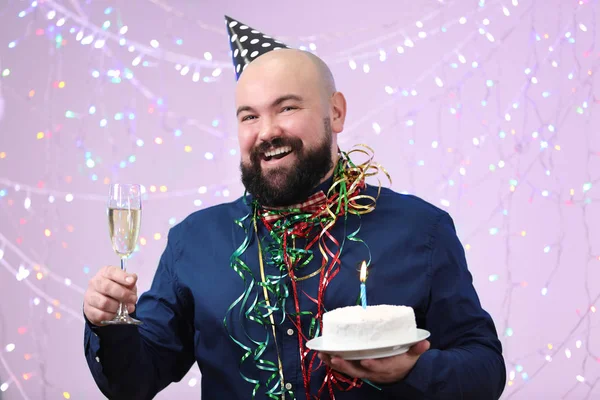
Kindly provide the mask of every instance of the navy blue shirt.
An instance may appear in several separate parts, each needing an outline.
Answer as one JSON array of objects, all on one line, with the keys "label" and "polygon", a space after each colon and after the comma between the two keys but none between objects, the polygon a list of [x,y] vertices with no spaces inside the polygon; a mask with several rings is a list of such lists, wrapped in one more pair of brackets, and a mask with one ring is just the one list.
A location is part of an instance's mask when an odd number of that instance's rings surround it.
[{"label": "navy blue shirt", "polygon": [[[236,201],[194,212],[169,232],[166,248],[160,260],[151,288],[140,296],[135,314],[144,324],[140,326],[116,326],[96,327],[87,322],[85,329],[85,352],[88,365],[99,388],[110,399],[150,399],[172,382],[180,381],[196,361],[202,373],[201,399],[251,399],[253,386],[241,377],[239,364],[244,351],[231,340],[223,322],[229,306],[244,290],[244,282],[230,266],[230,256],[246,237],[244,230],[233,222],[251,212],[248,202],[241,198]],[[492,319],[481,307],[451,218],[447,213],[416,197],[382,189],[374,212],[359,217],[351,215],[345,224],[338,221],[331,231],[338,240],[355,231],[360,224],[359,236],[370,248],[372,259],[367,285],[368,304],[408,305],[414,308],[418,327],[430,331],[431,349],[421,355],[415,366],[401,382],[376,387],[366,384],[346,392],[334,392],[338,400],[379,399],[498,399],[504,389],[506,374],[501,345]],[[355,304],[359,293],[358,267],[368,256],[366,247],[358,242],[346,241],[341,257],[341,271],[330,283],[325,293],[324,304],[327,310]],[[298,340],[293,323],[286,319],[276,331],[285,380],[298,399],[306,399],[301,370]],[[258,282],[260,278],[257,246],[254,240],[242,256]],[[298,282],[298,292],[316,297],[318,277]],[[311,393],[316,393],[323,380],[324,368],[319,368],[311,377]],[[265,337],[265,328],[257,324],[245,324],[252,337]],[[316,310],[315,304],[306,296],[299,296],[300,310]],[[321,255],[317,249],[307,271],[318,269],[321,264]],[[243,336],[242,318],[229,326],[236,336]],[[276,362],[277,354],[272,341],[263,357]],[[243,371],[265,381],[272,372]],[[368,185],[365,193],[375,196],[377,188]],[[257,393],[256,399],[268,399],[263,390]],[[266,228],[260,224],[259,236],[267,236]],[[248,218],[244,223],[247,229],[252,229]],[[330,398],[326,390],[321,399]]]}]

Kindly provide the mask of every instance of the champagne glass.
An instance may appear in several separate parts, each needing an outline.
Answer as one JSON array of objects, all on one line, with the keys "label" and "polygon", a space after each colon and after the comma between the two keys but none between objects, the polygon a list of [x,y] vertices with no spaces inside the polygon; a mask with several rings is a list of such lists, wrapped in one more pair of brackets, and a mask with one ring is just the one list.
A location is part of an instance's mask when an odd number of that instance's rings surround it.
[{"label": "champagne glass", "polygon": [[[109,192],[109,197],[107,207],[109,231],[113,249],[120,258],[121,271],[126,271],[126,261],[135,248],[139,233],[141,222],[141,187],[137,184],[111,184]],[[126,304],[120,303],[116,316],[112,320],[106,321],[102,321],[102,324],[113,325],[127,324],[130,325],[139,325],[143,323],[129,316]]]}]

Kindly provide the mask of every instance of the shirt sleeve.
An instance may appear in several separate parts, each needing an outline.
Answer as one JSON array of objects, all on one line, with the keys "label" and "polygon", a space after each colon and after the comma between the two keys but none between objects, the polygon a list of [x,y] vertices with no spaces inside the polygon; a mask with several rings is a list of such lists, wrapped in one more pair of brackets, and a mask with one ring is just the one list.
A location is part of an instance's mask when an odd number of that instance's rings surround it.
[{"label": "shirt sleeve", "polygon": [[472,276],[468,270],[463,248],[456,234],[454,225],[450,216],[445,213],[440,217],[433,243],[430,268],[431,286],[429,297],[429,305],[425,316],[426,327],[430,332],[431,348],[421,356],[411,371],[401,382],[383,387],[384,391],[399,399],[407,398],[414,399],[493,400],[500,398],[505,386],[506,369],[502,353],[502,347],[493,321],[488,313],[482,309],[480,302],[472,283]]},{"label": "shirt sleeve", "polygon": [[180,381],[190,369],[195,361],[193,339],[194,332],[192,324],[193,317],[190,303],[180,288],[173,270],[177,260],[173,245],[171,232],[167,246],[162,256],[150,289],[141,296],[136,307],[135,317],[144,323],[139,326],[113,326],[97,327],[86,321],[84,339],[84,349],[87,362],[96,384],[106,397],[112,399],[150,399],[172,382]]}]

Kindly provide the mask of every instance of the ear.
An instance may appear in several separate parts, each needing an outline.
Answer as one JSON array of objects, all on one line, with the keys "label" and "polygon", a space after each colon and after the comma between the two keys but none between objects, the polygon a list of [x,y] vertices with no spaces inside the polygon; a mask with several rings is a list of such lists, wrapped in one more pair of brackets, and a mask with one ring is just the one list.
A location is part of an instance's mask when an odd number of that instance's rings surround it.
[{"label": "ear", "polygon": [[347,107],[346,102],[344,95],[340,92],[335,92],[332,96],[330,100],[331,124],[332,132],[337,134],[343,131],[344,124],[345,120]]}]

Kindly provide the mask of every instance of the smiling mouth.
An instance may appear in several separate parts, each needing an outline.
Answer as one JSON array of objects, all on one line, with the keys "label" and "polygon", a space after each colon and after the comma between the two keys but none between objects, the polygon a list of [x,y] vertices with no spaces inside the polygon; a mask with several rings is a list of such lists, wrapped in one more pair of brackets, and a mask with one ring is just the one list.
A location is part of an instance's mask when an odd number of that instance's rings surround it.
[{"label": "smiling mouth", "polygon": [[280,159],[286,156],[292,152],[292,150],[291,146],[285,146],[279,148],[267,151],[268,152],[263,153],[263,158],[265,161],[269,161],[273,159]]}]

